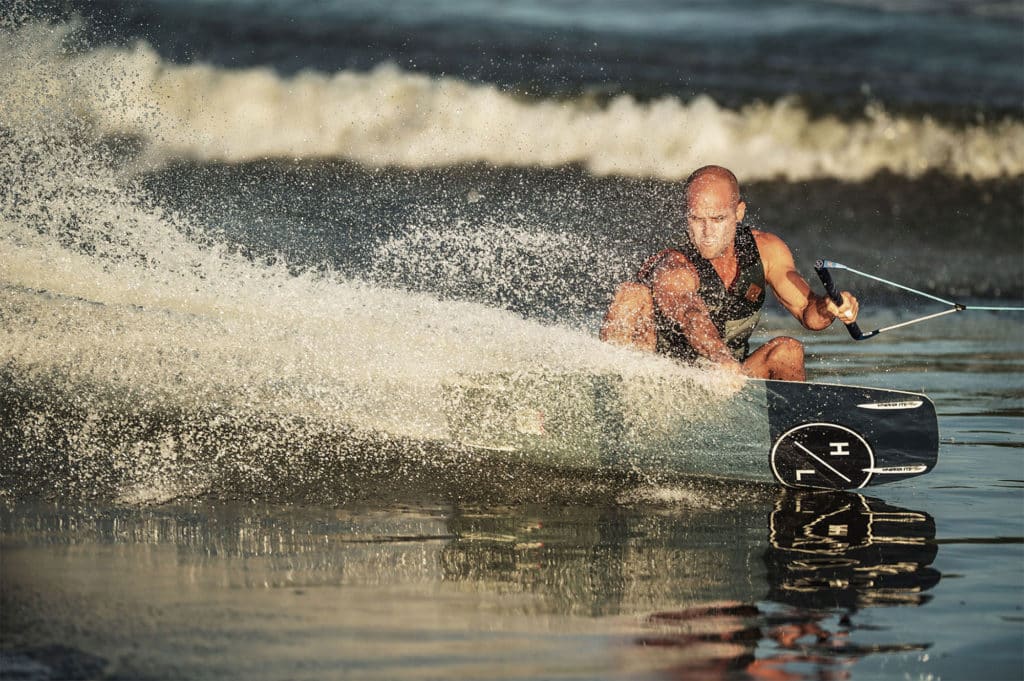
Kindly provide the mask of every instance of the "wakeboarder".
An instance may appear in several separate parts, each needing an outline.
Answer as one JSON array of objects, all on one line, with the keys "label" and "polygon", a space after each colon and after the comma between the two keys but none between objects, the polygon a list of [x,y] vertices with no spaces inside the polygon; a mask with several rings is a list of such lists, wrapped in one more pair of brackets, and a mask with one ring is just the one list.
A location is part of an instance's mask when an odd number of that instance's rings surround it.
[{"label": "wakeboarder", "polygon": [[797,272],[789,247],[776,235],[748,227],[743,221],[746,211],[736,176],[725,167],[710,165],[695,170],[683,185],[685,232],[676,236],[679,243],[652,256],[641,266],[635,280],[623,283],[617,289],[602,324],[600,338],[606,342],[664,354],[685,362],[706,361],[751,377],[802,382],[806,378],[803,343],[788,336],[775,337],[751,353],[749,339],[760,318],[768,287],[782,304],[807,330],[824,330],[838,317],[846,324],[856,321],[860,303],[848,292],[842,291],[842,305],[837,305],[826,295],[814,294],[806,280]]}]

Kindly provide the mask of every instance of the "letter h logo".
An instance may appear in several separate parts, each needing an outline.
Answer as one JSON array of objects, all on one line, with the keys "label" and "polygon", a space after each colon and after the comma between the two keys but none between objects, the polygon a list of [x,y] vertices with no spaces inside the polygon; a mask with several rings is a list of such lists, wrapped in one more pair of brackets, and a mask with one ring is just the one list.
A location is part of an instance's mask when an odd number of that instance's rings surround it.
[{"label": "letter h logo", "polygon": [[830,442],[830,456],[846,456],[850,454],[849,447],[849,442]]}]

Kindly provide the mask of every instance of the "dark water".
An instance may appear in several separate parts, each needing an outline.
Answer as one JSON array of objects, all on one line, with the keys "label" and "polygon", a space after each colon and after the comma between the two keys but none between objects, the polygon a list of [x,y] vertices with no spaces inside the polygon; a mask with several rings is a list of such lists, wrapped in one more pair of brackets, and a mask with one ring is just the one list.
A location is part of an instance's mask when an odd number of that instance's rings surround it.
[{"label": "dark water", "polygon": [[[0,673],[3,678],[490,679],[1012,679],[1024,677],[1024,356],[1022,313],[963,312],[853,344],[839,328],[812,335],[772,306],[754,341],[785,333],[807,342],[811,380],[925,392],[940,414],[940,464],[924,477],[871,489],[873,497],[641,475],[620,470],[565,471],[453,448],[445,414],[444,387],[466,372],[634,372],[666,377],[684,369],[597,343],[596,330],[609,293],[647,254],[671,242],[678,223],[678,180],[703,163],[724,163],[738,171],[753,224],[783,236],[805,275],[821,256],[960,302],[1024,305],[1024,9],[1019,2],[555,3],[284,3],[223,2],[4,3],[0,106]],[[841,272],[837,276],[860,297],[865,329],[944,309],[943,305]],[[693,371],[711,394],[728,389],[714,373]]]},{"label": "dark water", "polygon": [[623,92],[646,98],[668,94],[688,99],[703,93],[731,107],[755,100],[797,94],[819,111],[857,112],[872,97],[901,108],[972,118],[979,110],[1020,116],[1024,53],[1020,35],[1024,8],[1019,1],[987,2],[940,1],[915,3],[806,0],[767,3],[749,0],[671,2],[644,0],[639,2],[577,1],[492,3],[485,0],[427,3],[410,0],[382,3],[361,0],[299,3],[253,1],[219,2],[222,11],[208,11],[204,1],[71,2],[69,8],[90,18],[92,40],[122,43],[142,37],[173,62],[204,61],[233,68],[270,64],[279,72],[365,70],[387,61],[411,71],[495,84],[536,96],[612,96]]}]

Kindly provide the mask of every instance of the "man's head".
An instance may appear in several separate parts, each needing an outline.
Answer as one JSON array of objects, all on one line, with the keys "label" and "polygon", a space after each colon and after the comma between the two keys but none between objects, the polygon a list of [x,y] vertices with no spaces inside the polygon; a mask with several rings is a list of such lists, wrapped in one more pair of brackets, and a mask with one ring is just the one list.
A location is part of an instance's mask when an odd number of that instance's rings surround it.
[{"label": "man's head", "polygon": [[709,260],[723,256],[734,241],[736,228],[745,215],[746,205],[740,198],[739,184],[734,174],[724,167],[711,165],[700,168],[693,172],[684,184],[685,215],[690,239],[701,255]]}]

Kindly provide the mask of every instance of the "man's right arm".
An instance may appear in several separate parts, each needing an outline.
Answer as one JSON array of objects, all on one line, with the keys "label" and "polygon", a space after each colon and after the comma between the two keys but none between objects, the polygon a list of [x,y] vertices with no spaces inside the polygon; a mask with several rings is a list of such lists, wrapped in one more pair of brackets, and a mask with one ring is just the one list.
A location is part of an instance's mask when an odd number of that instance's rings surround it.
[{"label": "man's right arm", "polygon": [[741,366],[726,345],[712,321],[705,303],[699,295],[699,278],[697,272],[689,262],[675,262],[658,269],[653,275],[652,290],[655,303],[663,314],[677,323],[691,346],[700,355],[718,364],[739,370]]},{"label": "man's right arm", "polygon": [[855,321],[859,307],[859,303],[854,296],[847,291],[842,292],[844,303],[840,306],[835,305],[828,296],[815,294],[805,279],[797,272],[791,252],[784,242],[778,237],[770,233],[757,231],[755,236],[765,270],[766,281],[771,286],[782,305],[808,330],[820,330],[828,327],[839,315],[849,311],[850,315],[843,320],[849,322]]}]

